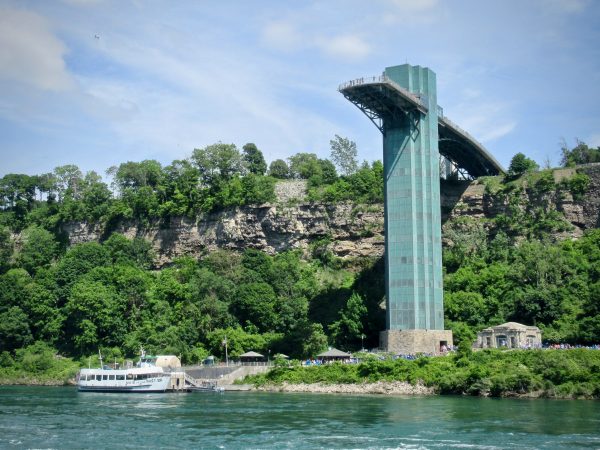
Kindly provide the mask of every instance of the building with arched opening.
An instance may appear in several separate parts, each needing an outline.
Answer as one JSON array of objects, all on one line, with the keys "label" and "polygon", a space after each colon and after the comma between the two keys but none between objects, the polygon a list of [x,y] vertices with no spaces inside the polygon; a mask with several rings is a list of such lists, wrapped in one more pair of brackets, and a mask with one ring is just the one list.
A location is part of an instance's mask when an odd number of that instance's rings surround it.
[{"label": "building with arched opening", "polygon": [[528,326],[513,322],[509,322],[504,324],[487,328],[478,333],[477,339],[476,348],[537,348],[541,347],[541,332],[539,328],[535,326]]}]

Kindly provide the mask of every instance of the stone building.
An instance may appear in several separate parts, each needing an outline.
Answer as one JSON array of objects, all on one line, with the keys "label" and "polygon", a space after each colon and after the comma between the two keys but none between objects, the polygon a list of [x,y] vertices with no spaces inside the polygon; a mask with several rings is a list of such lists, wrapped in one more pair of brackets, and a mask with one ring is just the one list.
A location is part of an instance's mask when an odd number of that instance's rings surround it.
[{"label": "stone building", "polygon": [[509,322],[504,324],[487,328],[478,333],[477,339],[476,348],[537,348],[541,347],[541,332],[539,328],[534,326],[528,326],[513,322]]}]

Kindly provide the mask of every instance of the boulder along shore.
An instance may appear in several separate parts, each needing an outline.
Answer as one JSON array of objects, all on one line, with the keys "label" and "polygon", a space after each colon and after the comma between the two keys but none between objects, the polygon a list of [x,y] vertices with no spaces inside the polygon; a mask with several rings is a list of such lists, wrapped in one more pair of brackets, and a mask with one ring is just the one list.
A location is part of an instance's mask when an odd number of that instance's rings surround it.
[{"label": "boulder along shore", "polygon": [[281,384],[269,384],[256,387],[258,391],[279,392],[317,393],[366,394],[391,395],[435,395],[434,388],[425,386],[421,383],[414,385],[406,382],[394,381],[387,382],[381,381],[373,383],[347,384],[336,384],[316,383],[308,384],[304,383],[300,384],[292,384],[285,382]]}]

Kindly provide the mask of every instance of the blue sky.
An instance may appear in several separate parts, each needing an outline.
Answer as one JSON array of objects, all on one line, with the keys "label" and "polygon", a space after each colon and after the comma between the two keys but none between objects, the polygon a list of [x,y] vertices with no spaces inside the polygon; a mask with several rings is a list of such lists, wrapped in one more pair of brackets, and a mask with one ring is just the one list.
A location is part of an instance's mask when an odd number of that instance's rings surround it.
[{"label": "blue sky", "polygon": [[600,2],[591,0],[480,0],[210,1],[74,0],[52,1],[0,0],[0,173],[43,173],[70,162],[102,174],[110,165],[155,158],[164,164],[190,156],[192,150],[220,141],[240,146],[254,141],[269,161],[303,151],[329,156],[329,141],[336,133],[358,142],[359,159],[381,159],[381,137],[375,127],[336,90],[339,84],[350,79],[380,74],[386,66],[408,63],[430,67],[438,76],[438,101],[447,116],[482,142],[505,167],[516,152],[523,152],[543,165],[548,158],[554,166],[559,163],[561,138],[573,145],[576,138],[596,147],[600,141]]}]

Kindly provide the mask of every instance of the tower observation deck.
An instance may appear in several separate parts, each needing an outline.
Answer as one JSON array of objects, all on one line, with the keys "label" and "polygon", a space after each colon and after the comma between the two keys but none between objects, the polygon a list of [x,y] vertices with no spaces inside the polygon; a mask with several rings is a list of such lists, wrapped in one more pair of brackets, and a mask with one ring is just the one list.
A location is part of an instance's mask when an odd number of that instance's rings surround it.
[{"label": "tower observation deck", "polygon": [[504,170],[486,149],[471,136],[444,116],[443,111],[437,104],[436,79],[435,73],[427,68],[405,64],[386,68],[382,76],[358,79],[341,85],[339,91],[374,123],[383,134],[385,257],[386,298],[386,329],[380,334],[380,347],[396,353],[437,353],[446,345],[452,343],[452,332],[444,330],[443,306],[440,191],[440,155],[447,176],[453,174],[473,177],[498,174]]}]

